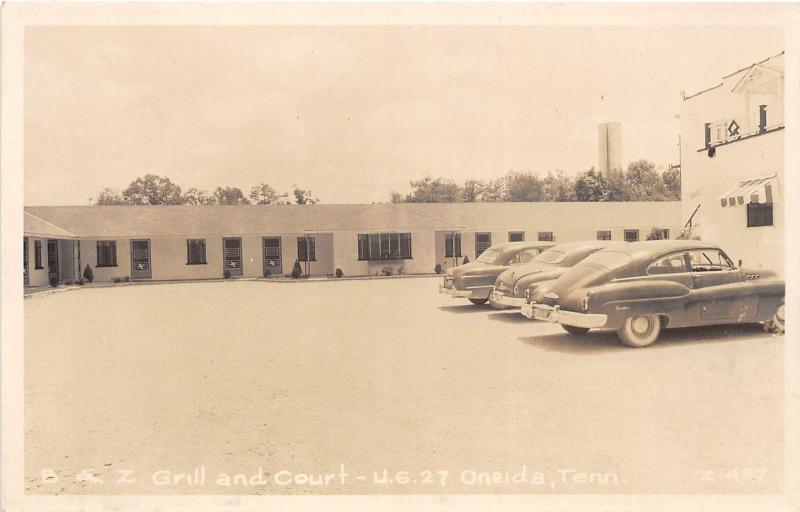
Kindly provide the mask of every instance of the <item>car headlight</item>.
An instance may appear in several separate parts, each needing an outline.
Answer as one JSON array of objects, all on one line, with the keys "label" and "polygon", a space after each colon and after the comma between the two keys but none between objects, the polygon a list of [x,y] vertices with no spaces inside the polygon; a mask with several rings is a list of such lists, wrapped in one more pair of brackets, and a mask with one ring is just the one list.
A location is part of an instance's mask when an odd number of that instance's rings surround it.
[{"label": "car headlight", "polygon": [[589,307],[588,303],[589,301],[589,297],[588,295],[584,295],[584,296],[581,303],[581,307],[583,311],[588,311]]}]

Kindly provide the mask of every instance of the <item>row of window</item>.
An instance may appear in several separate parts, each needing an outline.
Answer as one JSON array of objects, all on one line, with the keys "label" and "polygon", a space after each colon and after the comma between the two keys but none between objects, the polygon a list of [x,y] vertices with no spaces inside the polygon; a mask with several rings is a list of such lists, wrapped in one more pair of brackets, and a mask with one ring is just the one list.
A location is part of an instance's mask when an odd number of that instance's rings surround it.
[{"label": "row of window", "polygon": [[[387,260],[412,259],[411,240],[411,233],[381,233],[377,234],[359,234],[357,239],[358,243],[358,260]],[[117,266],[117,252],[116,241],[110,240],[97,241],[97,267],[110,267]],[[206,239],[187,239],[187,265],[207,264]],[[297,259],[301,262],[316,261],[316,241],[314,236],[297,237]],[[276,262],[272,265],[277,267],[281,257],[280,237],[267,237],[264,241],[264,258]],[[226,251],[239,258],[241,247],[238,243],[235,247],[225,247]],[[36,261],[40,263],[40,242],[36,241]],[[239,241],[236,239],[224,239],[227,241]],[[232,253],[230,249],[235,250],[236,254]]]},{"label": "row of window", "polygon": [[[461,233],[445,233],[445,257],[462,257]],[[477,257],[492,245],[491,233],[476,233],[475,238],[475,251]],[[639,229],[624,229],[624,240],[628,242],[639,241]],[[508,242],[520,242],[525,240],[525,233],[521,231],[508,232]],[[556,242],[556,238],[553,232],[538,232],[538,241]],[[612,240],[612,232],[609,230],[599,230],[597,233],[597,240]],[[661,237],[665,239],[669,238],[669,229],[659,229]]]}]

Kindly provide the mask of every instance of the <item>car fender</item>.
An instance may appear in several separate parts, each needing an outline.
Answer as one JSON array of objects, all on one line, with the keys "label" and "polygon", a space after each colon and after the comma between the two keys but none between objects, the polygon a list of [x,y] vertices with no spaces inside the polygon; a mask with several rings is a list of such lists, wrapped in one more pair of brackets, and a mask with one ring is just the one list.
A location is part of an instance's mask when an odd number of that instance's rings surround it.
[{"label": "car fender", "polygon": [[636,315],[658,314],[667,317],[668,322],[673,316],[679,316],[684,313],[687,299],[691,292],[690,288],[681,283],[668,280],[652,280],[646,281],[639,280],[635,281],[613,282],[600,286],[587,289],[578,300],[582,301],[583,295],[588,297],[589,313],[598,312],[607,315],[607,328],[619,329],[628,317]]}]

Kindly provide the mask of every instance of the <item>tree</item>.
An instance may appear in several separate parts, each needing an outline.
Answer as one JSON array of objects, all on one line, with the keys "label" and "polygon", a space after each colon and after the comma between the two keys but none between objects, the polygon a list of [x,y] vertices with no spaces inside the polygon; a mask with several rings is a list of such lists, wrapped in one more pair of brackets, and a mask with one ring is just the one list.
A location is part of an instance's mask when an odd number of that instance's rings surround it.
[{"label": "tree", "polygon": [[257,205],[274,204],[288,204],[287,194],[278,194],[276,190],[273,187],[266,183],[262,183],[252,187],[249,196],[250,202]]},{"label": "tree", "polygon": [[544,183],[535,173],[529,172],[510,172],[506,177],[506,195],[505,200],[511,202],[532,202],[543,201],[545,197],[545,188]]},{"label": "tree", "polygon": [[669,168],[662,172],[661,177],[667,190],[668,198],[672,200],[680,200],[681,196],[681,171],[680,166],[670,166]]},{"label": "tree", "polygon": [[405,197],[405,202],[418,203],[442,203],[459,202],[462,195],[461,187],[454,181],[448,178],[434,178],[427,176],[418,181],[410,180],[411,193]]},{"label": "tree", "polygon": [[636,194],[627,178],[620,172],[612,172],[605,181],[606,187],[605,196],[603,200],[608,201],[635,201]]},{"label": "tree", "polygon": [[391,202],[394,203],[400,203],[407,202],[405,197],[400,193],[392,190],[391,195]]},{"label": "tree", "polygon": [[579,176],[575,182],[575,193],[577,201],[601,201],[605,200],[608,190],[605,178],[600,174],[596,172],[593,167]]},{"label": "tree", "polygon": [[477,202],[481,200],[481,196],[485,185],[479,180],[469,179],[466,180],[462,189],[461,190],[461,200],[464,202]]},{"label": "tree", "polygon": [[242,190],[236,187],[217,187],[212,196],[213,204],[222,205],[245,205],[250,203],[242,191]]},{"label": "tree", "polygon": [[501,202],[506,200],[507,192],[507,181],[504,176],[489,181],[482,186],[481,195],[481,201],[486,202]]},{"label": "tree", "polygon": [[126,204],[125,199],[115,190],[108,188],[104,188],[98,195],[94,202],[95,205],[117,205]]},{"label": "tree", "polygon": [[554,173],[549,171],[543,181],[545,192],[545,201],[576,201],[575,184],[575,180],[569,176],[562,170],[558,170]]},{"label": "tree", "polygon": [[627,200],[636,201],[660,201],[666,199],[668,195],[666,187],[660,175],[655,169],[655,165],[649,161],[641,159],[630,163],[625,174],[625,180],[630,188],[630,196]]},{"label": "tree", "polygon": [[646,239],[647,240],[660,240],[665,239],[664,232],[662,229],[656,228],[652,228]]},{"label": "tree", "polygon": [[213,204],[214,200],[205,190],[201,190],[196,188],[190,188],[184,193],[182,198],[183,204],[190,205],[208,205]]},{"label": "tree", "polygon": [[128,186],[122,193],[124,199],[126,204],[143,205],[169,205],[182,204],[181,188],[166,177],[162,177],[154,174],[148,174],[143,177],[139,177]]},{"label": "tree", "polygon": [[315,204],[320,201],[316,198],[312,198],[311,194],[311,190],[300,189],[295,185],[293,185],[294,188],[293,193],[295,200],[296,204],[300,205],[309,204]]}]

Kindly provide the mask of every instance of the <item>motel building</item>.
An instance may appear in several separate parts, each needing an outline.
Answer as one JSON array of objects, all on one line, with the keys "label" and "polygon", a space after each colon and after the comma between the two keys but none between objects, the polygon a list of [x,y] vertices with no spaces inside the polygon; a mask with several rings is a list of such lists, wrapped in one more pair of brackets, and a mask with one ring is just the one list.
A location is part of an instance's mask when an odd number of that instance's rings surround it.
[{"label": "motel building", "polygon": [[784,215],[783,211],[784,141],[784,57],[781,53],[724,76],[719,84],[683,99],[680,112],[682,187],[682,220],[700,239],[719,244],[734,260],[749,268],[771,269],[784,276]]},{"label": "motel building", "polygon": [[510,241],[541,240],[560,242],[600,239],[626,241],[645,240],[653,228],[661,229],[666,237],[674,238],[680,231],[681,202],[665,202],[585,202],[404,204],[338,205],[201,206],[44,206],[24,208],[24,282],[27,290],[48,287],[52,277],[67,285],[80,278],[87,263],[92,269],[96,283],[128,278],[135,281],[221,279],[227,272],[230,277],[260,278],[290,275],[296,260],[307,276],[333,276],[338,268],[348,277],[380,275],[387,266],[396,274],[432,274],[438,263],[443,270],[461,264],[465,256],[473,260],[492,245]]}]

